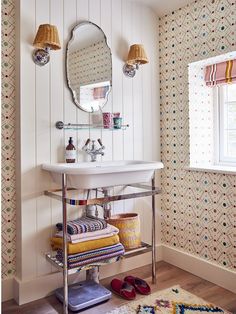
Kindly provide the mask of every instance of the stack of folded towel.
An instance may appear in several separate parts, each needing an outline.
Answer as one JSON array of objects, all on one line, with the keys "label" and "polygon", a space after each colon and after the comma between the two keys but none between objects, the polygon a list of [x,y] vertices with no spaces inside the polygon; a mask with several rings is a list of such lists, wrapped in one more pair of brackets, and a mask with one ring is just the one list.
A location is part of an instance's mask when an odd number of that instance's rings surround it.
[{"label": "stack of folded towel", "polygon": [[[83,217],[76,220],[71,221],[67,223],[68,241],[68,268],[72,268],[103,261],[108,262],[108,260],[114,259],[118,260],[120,256],[124,254],[124,247],[119,241],[119,237],[118,235],[119,229],[106,223],[105,220],[93,217]],[[63,242],[62,223],[58,223],[56,226],[58,230],[51,242],[53,250],[57,251],[56,256],[58,260],[63,261],[63,250],[62,252]]]}]

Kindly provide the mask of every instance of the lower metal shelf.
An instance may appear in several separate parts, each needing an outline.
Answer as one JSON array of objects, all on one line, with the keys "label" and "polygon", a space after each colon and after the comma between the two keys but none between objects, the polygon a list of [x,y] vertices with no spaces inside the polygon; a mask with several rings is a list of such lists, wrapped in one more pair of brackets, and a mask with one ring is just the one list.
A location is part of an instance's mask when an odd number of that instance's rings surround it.
[{"label": "lower metal shelf", "polygon": [[152,247],[151,245],[144,242],[141,242],[141,246],[138,248],[127,250],[126,250],[123,258],[128,258],[136,256],[147,253],[152,251]]},{"label": "lower metal shelf", "polygon": [[[78,272],[86,270],[88,270],[95,267],[107,265],[116,262],[121,259],[128,258],[147,253],[152,251],[152,246],[149,244],[142,242],[140,247],[134,249],[126,250],[125,254],[121,258],[117,260],[117,257],[106,260],[101,261],[86,265],[74,268],[68,269],[68,274],[72,274]],[[63,271],[63,263],[60,261],[54,256],[50,254],[46,254],[46,259],[55,267],[60,271]]]},{"label": "lower metal shelf", "polygon": [[[104,266],[112,263],[117,262],[117,257],[101,261],[86,265],[68,269],[68,275],[73,274],[77,272],[88,270],[95,267]],[[54,256],[50,254],[46,254],[46,259],[55,267],[60,271],[62,272],[63,270],[63,263],[60,261]]]}]

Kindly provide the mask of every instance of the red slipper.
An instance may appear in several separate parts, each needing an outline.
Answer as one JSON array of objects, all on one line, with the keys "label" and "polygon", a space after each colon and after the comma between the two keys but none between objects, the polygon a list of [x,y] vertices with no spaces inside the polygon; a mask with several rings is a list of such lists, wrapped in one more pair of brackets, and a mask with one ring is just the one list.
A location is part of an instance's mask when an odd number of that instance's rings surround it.
[{"label": "red slipper", "polygon": [[128,300],[132,300],[135,299],[136,295],[136,293],[134,287],[127,282],[125,282],[115,278],[111,282],[111,287],[113,291],[113,292],[117,294],[123,298]]},{"label": "red slipper", "polygon": [[133,286],[136,290],[136,291],[140,293],[140,294],[147,295],[151,293],[151,289],[147,282],[142,279],[141,279],[137,277],[130,276],[126,276],[124,279],[124,281],[125,281]]}]

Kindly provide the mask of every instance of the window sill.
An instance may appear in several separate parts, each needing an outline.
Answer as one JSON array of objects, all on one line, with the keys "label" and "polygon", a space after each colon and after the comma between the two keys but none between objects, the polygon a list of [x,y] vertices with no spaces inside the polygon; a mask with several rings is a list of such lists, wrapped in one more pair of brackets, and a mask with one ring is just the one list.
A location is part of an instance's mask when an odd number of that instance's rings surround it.
[{"label": "window sill", "polygon": [[218,173],[227,174],[236,175],[236,167],[230,166],[222,166],[214,165],[210,165],[208,166],[193,166],[185,167],[185,170],[194,171],[207,172]]}]

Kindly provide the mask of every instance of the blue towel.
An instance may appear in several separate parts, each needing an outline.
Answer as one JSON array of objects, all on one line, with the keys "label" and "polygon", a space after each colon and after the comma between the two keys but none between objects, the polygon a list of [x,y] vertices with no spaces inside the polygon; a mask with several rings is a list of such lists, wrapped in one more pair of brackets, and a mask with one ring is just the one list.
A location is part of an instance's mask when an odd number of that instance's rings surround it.
[{"label": "blue towel", "polygon": [[[106,220],[88,216],[86,217],[82,217],[78,219],[71,221],[67,222],[67,232],[71,235],[89,232],[105,229],[107,226]],[[59,231],[62,231],[63,229],[63,224],[61,223],[57,223],[56,226]]]}]

